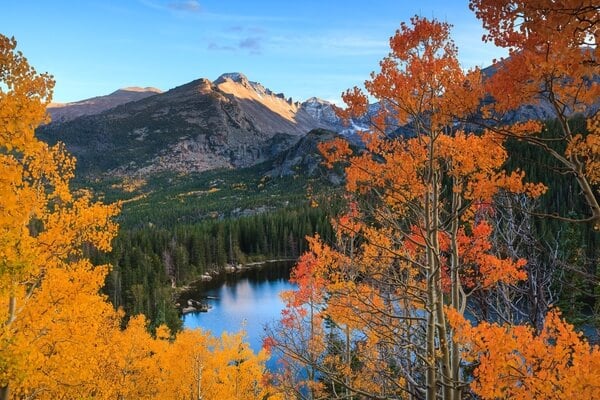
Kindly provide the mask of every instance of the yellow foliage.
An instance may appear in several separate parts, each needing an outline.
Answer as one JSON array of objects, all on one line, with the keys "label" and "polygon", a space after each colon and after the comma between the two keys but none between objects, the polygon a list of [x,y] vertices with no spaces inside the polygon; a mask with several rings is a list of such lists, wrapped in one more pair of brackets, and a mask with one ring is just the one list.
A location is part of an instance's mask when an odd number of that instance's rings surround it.
[{"label": "yellow foliage", "polygon": [[158,328],[156,339],[149,335],[144,316],[133,317],[125,329],[121,329],[123,313],[113,309],[101,291],[109,266],[94,266],[84,257],[83,246],[91,246],[101,251],[109,251],[118,227],[112,218],[119,212],[119,205],[107,205],[94,201],[91,194],[85,191],[74,193],[68,186],[74,175],[75,161],[60,144],[51,147],[35,138],[34,129],[47,120],[45,107],[50,102],[53,82],[50,76],[36,73],[21,54],[15,51],[16,41],[0,35],[0,211],[0,398],[73,399],[93,398],[98,399],[269,399],[268,385],[263,384],[265,353],[254,354],[243,340],[243,335],[225,335],[218,340],[203,332],[187,331],[172,339],[166,327]]}]

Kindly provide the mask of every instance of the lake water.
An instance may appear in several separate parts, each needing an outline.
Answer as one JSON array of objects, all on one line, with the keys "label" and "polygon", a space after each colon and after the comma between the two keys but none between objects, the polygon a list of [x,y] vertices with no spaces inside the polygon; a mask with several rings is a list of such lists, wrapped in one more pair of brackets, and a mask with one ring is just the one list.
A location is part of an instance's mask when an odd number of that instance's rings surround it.
[{"label": "lake water", "polygon": [[204,296],[216,297],[216,300],[207,300],[212,307],[208,312],[189,313],[183,316],[183,324],[186,329],[200,328],[211,331],[215,336],[219,336],[225,331],[233,333],[243,328],[247,333],[247,340],[255,351],[260,350],[264,333],[264,325],[279,320],[284,305],[279,296],[282,291],[294,289],[295,285],[289,283],[289,272],[293,262],[268,263],[261,267],[234,274],[227,275],[224,282],[217,279],[210,282],[199,283],[193,290],[185,294],[180,300],[184,305],[188,298],[200,299]]}]

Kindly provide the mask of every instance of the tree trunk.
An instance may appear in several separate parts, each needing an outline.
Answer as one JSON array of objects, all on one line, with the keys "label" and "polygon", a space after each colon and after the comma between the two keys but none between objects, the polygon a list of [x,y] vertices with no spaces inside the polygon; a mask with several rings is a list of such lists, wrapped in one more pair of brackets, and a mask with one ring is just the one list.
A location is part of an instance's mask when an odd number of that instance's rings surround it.
[{"label": "tree trunk", "polygon": [[[461,301],[461,285],[459,271],[459,264],[458,243],[457,239],[459,224],[459,211],[462,206],[462,199],[458,193],[453,192],[452,199],[452,220],[450,232],[451,236],[451,258],[450,262],[451,274],[451,306],[463,315],[465,306],[464,301]],[[460,380],[461,376],[460,371],[460,354],[458,344],[452,340],[451,347],[451,366],[453,386],[453,395],[455,400],[461,399]],[[460,182],[454,182],[454,186],[458,186]]]},{"label": "tree trunk", "polygon": [[[428,314],[427,318],[426,335],[426,400],[437,400],[437,395],[436,355],[435,340],[435,307],[437,303],[434,278],[435,280],[433,257],[433,249],[427,244],[426,254],[427,300],[425,309]],[[427,241],[429,241],[431,236],[432,202],[429,194],[426,194],[425,205],[425,228],[427,231]]]},{"label": "tree trunk", "polygon": [[453,400],[453,387],[451,365],[450,348],[448,342],[448,335],[444,309],[444,298],[441,281],[442,281],[440,258],[439,229],[440,224],[439,217],[439,209],[440,205],[439,194],[440,187],[439,174],[436,170],[433,174],[432,191],[433,191],[432,200],[432,226],[430,242],[432,252],[433,282],[432,288],[435,292],[435,303],[434,307],[435,311],[436,328],[439,345],[439,350],[441,357],[441,381],[443,385],[443,400]]},{"label": "tree trunk", "polygon": [[8,400],[10,396],[9,389],[9,384],[4,385],[6,386],[0,387],[0,400]]}]

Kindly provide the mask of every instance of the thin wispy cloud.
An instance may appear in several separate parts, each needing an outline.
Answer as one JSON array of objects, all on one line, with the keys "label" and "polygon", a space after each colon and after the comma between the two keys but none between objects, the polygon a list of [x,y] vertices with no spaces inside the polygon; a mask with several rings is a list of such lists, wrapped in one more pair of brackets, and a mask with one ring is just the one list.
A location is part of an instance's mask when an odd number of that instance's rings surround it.
[{"label": "thin wispy cloud", "polygon": [[248,52],[248,54],[257,55],[262,53],[263,47],[263,39],[260,37],[245,37],[240,39],[234,44],[229,42],[223,43],[219,43],[215,41],[209,42],[207,49],[211,51],[241,52]]},{"label": "thin wispy cloud", "polygon": [[273,15],[263,14],[249,15],[213,12],[206,7],[202,6],[198,0],[138,0],[139,3],[148,8],[156,10],[175,12],[182,14],[186,13],[196,19],[217,23],[223,23],[236,24],[233,28],[239,27],[243,30],[255,30],[257,34],[263,30],[261,27],[244,27],[243,24],[274,23],[302,22],[302,19],[286,15]]},{"label": "thin wispy cloud", "polygon": [[244,49],[249,50],[251,54],[260,54],[262,50],[262,39],[258,37],[248,37],[246,38],[241,40],[238,44],[239,49]]},{"label": "thin wispy cloud", "polygon": [[194,0],[185,0],[181,1],[172,1],[167,4],[167,8],[178,11],[190,12],[197,13],[203,11],[198,1]]},{"label": "thin wispy cloud", "polygon": [[384,56],[389,52],[389,45],[387,39],[374,39],[367,36],[361,36],[348,32],[325,32],[318,35],[305,36],[295,35],[286,35],[274,36],[269,39],[269,44],[274,48],[284,53],[291,52],[300,52],[308,54],[320,54],[330,57],[359,56],[377,55]]},{"label": "thin wispy cloud", "polygon": [[254,26],[248,26],[241,24],[237,24],[224,29],[215,37],[211,38],[207,49],[217,51],[246,52],[254,55],[261,54],[264,48],[264,44],[268,41],[267,31],[263,28]]},{"label": "thin wispy cloud", "polygon": [[168,1],[146,0],[138,0],[143,5],[151,9],[162,11],[178,12],[182,12],[192,14],[203,14],[203,10],[198,0],[172,0]]},{"label": "thin wispy cloud", "polygon": [[259,27],[248,27],[247,30],[249,32],[258,34],[262,34],[267,32],[267,30],[263,28]]},{"label": "thin wispy cloud", "polygon": [[267,32],[266,29],[262,28],[263,27],[249,26],[239,25],[235,25],[229,27],[225,29],[226,32],[230,32],[239,33],[245,32],[255,34],[263,34]]},{"label": "thin wispy cloud", "polygon": [[207,47],[208,50],[215,51],[230,51],[232,52],[236,50],[237,49],[233,46],[225,45],[220,45],[214,42],[210,42]]}]

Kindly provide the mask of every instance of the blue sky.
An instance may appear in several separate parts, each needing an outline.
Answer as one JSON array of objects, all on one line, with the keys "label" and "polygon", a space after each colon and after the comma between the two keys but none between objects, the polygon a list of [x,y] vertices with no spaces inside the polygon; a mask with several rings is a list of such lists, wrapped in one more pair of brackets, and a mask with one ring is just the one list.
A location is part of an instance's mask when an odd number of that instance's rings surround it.
[{"label": "blue sky", "polygon": [[163,0],[80,1],[8,0],[0,15],[0,33],[17,38],[19,48],[37,70],[51,73],[56,78],[54,101],[68,102],[105,94],[125,86],[152,86],[166,90],[201,77],[216,79],[221,73],[239,71],[276,92],[282,92],[300,101],[313,96],[337,102],[342,91],[356,85],[360,86],[388,52],[388,41],[400,24],[416,14],[446,21],[454,25],[453,36],[458,46],[463,67],[484,66],[505,53],[481,42],[482,28],[468,7],[468,0],[431,0],[417,1],[399,0],[337,1]]}]

